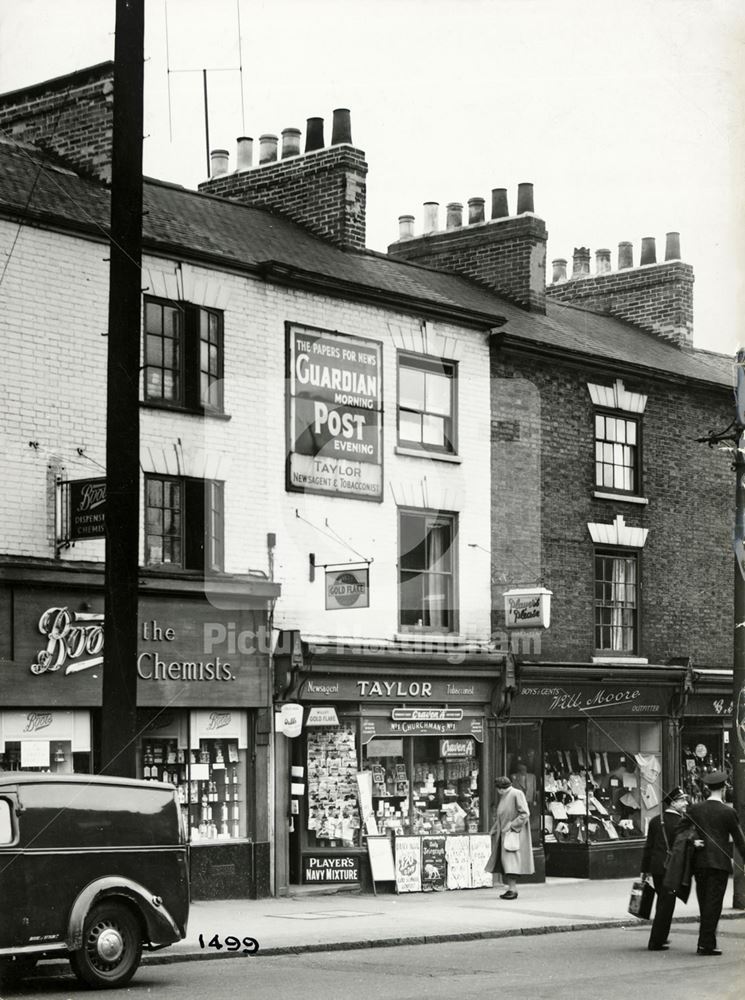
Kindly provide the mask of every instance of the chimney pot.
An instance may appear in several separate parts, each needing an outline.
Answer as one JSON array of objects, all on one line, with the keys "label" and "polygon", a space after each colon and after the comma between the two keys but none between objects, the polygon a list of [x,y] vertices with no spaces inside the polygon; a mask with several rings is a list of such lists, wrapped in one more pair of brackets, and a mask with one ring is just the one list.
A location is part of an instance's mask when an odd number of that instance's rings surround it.
[{"label": "chimney pot", "polygon": [[306,137],[305,152],[313,151],[324,147],[324,118],[316,117],[307,118],[306,129]]},{"label": "chimney pot", "polygon": [[528,212],[534,212],[533,183],[518,183],[517,208],[518,215]]},{"label": "chimney pot", "polygon": [[666,234],[666,243],[665,260],[681,260],[680,243],[680,236],[679,232],[670,232]]},{"label": "chimney pot", "polygon": [[654,237],[644,237],[642,240],[640,265],[656,264],[656,245]]},{"label": "chimney pot", "polygon": [[598,249],[596,252],[596,274],[603,274],[611,272],[611,253],[610,249]]},{"label": "chimney pot", "polygon": [[424,202],[424,233],[430,233],[438,230],[438,220],[439,202]]},{"label": "chimney pot", "polygon": [[446,225],[447,229],[462,227],[463,223],[463,207],[462,203],[451,202],[446,205]]},{"label": "chimney pot", "polygon": [[581,247],[575,249],[573,255],[573,264],[572,279],[582,278],[589,276],[590,270],[590,252],[589,248]]},{"label": "chimney pot", "polygon": [[237,138],[237,158],[236,171],[242,171],[252,168],[253,156],[253,137],[242,136]]},{"label": "chimney pot", "polygon": [[553,272],[552,279],[553,283],[563,282],[567,280],[567,259],[562,258],[560,259],[556,259],[552,261]]},{"label": "chimney pot", "polygon": [[212,178],[224,175],[228,173],[229,157],[228,150],[222,149],[215,149],[210,152]]},{"label": "chimney pot", "polygon": [[294,128],[287,128],[282,131],[282,150],[281,155],[283,159],[292,156],[300,155],[300,139],[301,133],[300,129]]},{"label": "chimney pot", "polygon": [[509,214],[507,192],[507,188],[496,188],[492,190],[492,201],[491,218],[494,219],[507,217]]},{"label": "chimney pot", "polygon": [[415,217],[412,215],[402,215],[398,217],[399,227],[399,240],[414,238],[414,227]]},{"label": "chimney pot", "polygon": [[469,225],[484,222],[485,220],[485,198],[475,197],[468,200],[469,218]]},{"label": "chimney pot", "polygon": [[341,108],[333,110],[332,133],[331,145],[343,144],[352,144],[350,110],[345,108]]},{"label": "chimney pot", "polygon": [[624,241],[618,243],[618,270],[633,268],[633,244],[628,241]]},{"label": "chimney pot", "polygon": [[277,161],[278,137],[273,134],[264,134],[259,137],[259,161],[260,165],[267,163]]}]

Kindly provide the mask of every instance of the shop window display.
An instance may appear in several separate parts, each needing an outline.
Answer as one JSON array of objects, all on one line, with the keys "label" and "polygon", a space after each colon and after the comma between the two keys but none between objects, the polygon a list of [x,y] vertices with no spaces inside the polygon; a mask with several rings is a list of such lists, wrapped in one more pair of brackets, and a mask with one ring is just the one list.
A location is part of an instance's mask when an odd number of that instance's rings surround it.
[{"label": "shop window display", "polygon": [[[720,770],[725,772],[731,779],[732,771],[732,763],[729,742],[729,732],[720,727],[687,724],[683,727],[681,752],[683,772],[681,783],[692,803],[703,801],[707,796],[706,788],[703,778],[710,772]],[[725,794],[725,800],[729,800],[729,795]]]},{"label": "shop window display", "polygon": [[89,752],[73,752],[71,740],[53,740],[51,741],[5,741],[5,753],[0,753],[0,770],[9,771],[23,771],[44,772],[56,774],[89,773],[90,756]]},{"label": "shop window display", "polygon": [[200,739],[198,749],[189,750],[179,746],[176,739],[151,737],[143,739],[141,746],[142,778],[170,782],[176,786],[186,828],[193,843],[245,838],[247,834],[246,789],[246,751],[239,748],[237,739]]},{"label": "shop window display", "polygon": [[644,838],[650,819],[662,810],[660,723],[637,723],[603,719],[602,725],[591,722],[586,733],[584,723],[546,723],[544,729],[544,836],[547,843],[595,843]]},{"label": "shop window display", "polygon": [[[477,744],[472,740],[451,741],[430,737],[411,737],[394,741],[371,741],[366,748],[365,769],[372,771],[373,793],[373,808],[379,833],[392,832],[396,835],[441,835],[477,833],[480,827],[479,762],[476,756]],[[380,743],[399,742],[400,753],[381,755]],[[465,755],[456,757],[444,756],[440,753],[456,742],[458,751]]]},{"label": "shop window display", "polygon": [[506,772],[515,787],[520,788],[524,793],[530,812],[531,837],[534,844],[540,843],[541,835],[541,811],[540,804],[542,793],[542,775],[540,771],[540,733],[538,724],[511,724],[505,728]]},{"label": "shop window display", "polygon": [[338,727],[322,727],[308,730],[307,743],[308,844],[312,847],[346,847],[361,846],[361,824],[358,804],[356,730],[353,725],[343,724]]}]

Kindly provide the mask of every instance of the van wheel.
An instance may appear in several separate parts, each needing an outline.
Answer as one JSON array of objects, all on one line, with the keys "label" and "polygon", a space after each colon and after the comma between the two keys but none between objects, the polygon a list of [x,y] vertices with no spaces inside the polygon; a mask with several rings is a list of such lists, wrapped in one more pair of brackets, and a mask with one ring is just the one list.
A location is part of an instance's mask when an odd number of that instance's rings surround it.
[{"label": "van wheel", "polygon": [[71,955],[70,960],[72,969],[78,979],[89,986],[100,989],[118,987],[128,983],[139,966],[142,949],[142,937],[138,920],[126,906],[111,901],[94,906],[84,921],[82,947]]}]

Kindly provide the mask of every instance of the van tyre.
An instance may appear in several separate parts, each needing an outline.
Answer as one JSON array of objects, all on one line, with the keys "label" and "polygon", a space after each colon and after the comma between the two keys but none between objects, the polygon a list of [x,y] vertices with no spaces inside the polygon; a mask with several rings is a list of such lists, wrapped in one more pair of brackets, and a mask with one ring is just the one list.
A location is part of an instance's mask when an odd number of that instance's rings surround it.
[{"label": "van tyre", "polygon": [[72,970],[80,981],[93,988],[102,989],[122,986],[129,982],[139,965],[142,951],[142,935],[138,919],[126,905],[114,902],[106,902],[93,907],[84,921],[82,947],[70,956]]}]

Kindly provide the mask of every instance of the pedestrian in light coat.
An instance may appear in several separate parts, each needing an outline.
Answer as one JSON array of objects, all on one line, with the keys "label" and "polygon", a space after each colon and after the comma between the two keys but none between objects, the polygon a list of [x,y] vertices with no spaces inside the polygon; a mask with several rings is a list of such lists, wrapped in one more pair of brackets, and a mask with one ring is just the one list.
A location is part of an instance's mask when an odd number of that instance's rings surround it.
[{"label": "pedestrian in light coat", "polygon": [[[517,876],[534,874],[534,865],[530,827],[530,813],[524,793],[519,789],[513,787],[510,779],[505,775],[495,781],[495,791],[499,797],[497,805],[495,821],[489,831],[493,839],[493,849],[485,870],[493,872],[501,872],[507,890],[499,898],[510,900],[516,899],[518,895],[516,888]],[[517,851],[506,851],[503,844],[504,834],[510,830],[516,831],[519,836],[519,847]]]}]

